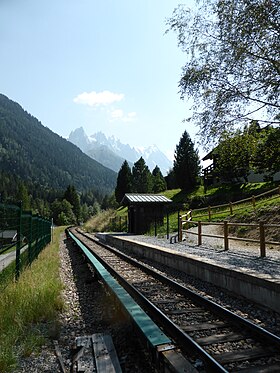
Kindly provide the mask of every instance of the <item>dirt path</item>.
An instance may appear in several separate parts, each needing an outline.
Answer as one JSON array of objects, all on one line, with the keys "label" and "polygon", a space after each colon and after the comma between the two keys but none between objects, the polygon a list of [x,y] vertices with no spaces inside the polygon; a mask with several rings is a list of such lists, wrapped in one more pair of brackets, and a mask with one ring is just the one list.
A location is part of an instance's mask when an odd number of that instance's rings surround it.
[{"label": "dirt path", "polygon": [[[222,238],[212,237],[202,237],[202,245],[220,249],[223,250],[224,248],[223,225],[214,225],[202,225],[202,235],[209,235],[222,236]],[[259,252],[260,248],[260,243],[255,243],[249,242],[230,239],[229,242],[229,249],[240,250],[248,249],[255,250]],[[192,233],[187,233],[185,237],[187,242],[191,244],[197,245],[198,239],[197,235],[191,234]],[[266,250],[280,253],[280,246],[275,245],[272,249],[271,245],[267,245]],[[199,228],[194,227],[190,229],[187,231],[189,232],[197,233]],[[255,235],[258,241],[258,232],[257,231]]]}]

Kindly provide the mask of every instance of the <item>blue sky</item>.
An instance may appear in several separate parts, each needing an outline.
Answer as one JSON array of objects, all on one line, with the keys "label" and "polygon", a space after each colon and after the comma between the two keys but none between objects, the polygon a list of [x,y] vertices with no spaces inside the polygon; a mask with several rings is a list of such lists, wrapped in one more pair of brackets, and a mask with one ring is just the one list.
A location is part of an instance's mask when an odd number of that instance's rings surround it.
[{"label": "blue sky", "polygon": [[108,136],[113,135],[132,146],[147,146],[155,144],[167,154],[171,155],[185,128],[195,142],[197,129],[193,125],[181,123],[183,119],[190,116],[191,103],[180,100],[178,83],[185,60],[185,56],[177,45],[176,35],[172,33],[165,34],[166,26],[165,20],[172,15],[173,10],[180,2],[192,6],[193,1],[155,0],[0,0],[0,47],[1,51],[0,68],[1,92],[20,104],[23,108],[36,117],[46,126],[63,137],[68,137],[71,131],[83,125],[88,136],[100,130]]}]

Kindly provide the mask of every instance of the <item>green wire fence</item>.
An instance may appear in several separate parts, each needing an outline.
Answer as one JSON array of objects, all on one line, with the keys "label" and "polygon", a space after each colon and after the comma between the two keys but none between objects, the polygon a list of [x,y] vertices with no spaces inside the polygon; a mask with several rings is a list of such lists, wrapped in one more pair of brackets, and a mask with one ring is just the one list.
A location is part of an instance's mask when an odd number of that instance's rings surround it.
[{"label": "green wire fence", "polygon": [[2,285],[13,278],[18,281],[20,274],[25,267],[30,265],[40,252],[51,240],[51,235],[52,223],[51,221],[29,211],[25,211],[22,209],[21,202],[17,205],[0,204],[0,285]]}]

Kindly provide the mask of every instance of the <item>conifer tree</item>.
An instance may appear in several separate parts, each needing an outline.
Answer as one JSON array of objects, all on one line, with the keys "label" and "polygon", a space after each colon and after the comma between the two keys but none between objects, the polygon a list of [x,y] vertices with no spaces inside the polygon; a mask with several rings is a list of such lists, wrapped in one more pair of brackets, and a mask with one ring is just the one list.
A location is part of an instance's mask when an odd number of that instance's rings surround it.
[{"label": "conifer tree", "polygon": [[157,165],[152,172],[153,180],[153,191],[154,193],[158,193],[163,191],[166,190],[167,187],[166,182],[163,176],[159,167]]},{"label": "conifer tree", "polygon": [[198,178],[200,170],[200,162],[198,154],[198,151],[194,148],[194,144],[191,139],[188,133],[185,130],[182,136],[178,145],[176,145],[174,165],[173,169],[179,187],[184,190],[190,190],[194,188],[197,183]]},{"label": "conifer tree", "polygon": [[138,161],[134,163],[132,170],[132,191],[138,193],[151,193],[152,191],[152,176],[150,171],[143,158],[141,156]]},{"label": "conifer tree", "polygon": [[64,199],[65,199],[72,205],[73,209],[73,213],[75,214],[77,221],[79,221],[81,211],[80,198],[74,186],[73,185],[69,185],[66,190],[64,194]]},{"label": "conifer tree", "polygon": [[131,170],[127,161],[125,160],[122,165],[117,177],[117,184],[115,190],[115,194],[116,200],[119,204],[125,194],[131,192],[132,182],[132,177]]},{"label": "conifer tree", "polygon": [[16,196],[17,200],[22,202],[22,208],[25,210],[29,210],[31,205],[30,198],[26,185],[21,181],[20,180],[18,187],[17,195]]}]

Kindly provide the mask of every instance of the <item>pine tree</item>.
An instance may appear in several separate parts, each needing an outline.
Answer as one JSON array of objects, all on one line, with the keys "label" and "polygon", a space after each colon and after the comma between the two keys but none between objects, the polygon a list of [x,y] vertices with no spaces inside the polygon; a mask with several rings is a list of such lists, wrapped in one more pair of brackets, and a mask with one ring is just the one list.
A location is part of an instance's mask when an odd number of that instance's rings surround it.
[{"label": "pine tree", "polygon": [[21,201],[22,203],[22,208],[25,210],[29,210],[31,205],[30,200],[30,196],[29,196],[27,188],[25,184],[21,181],[20,180],[18,187],[18,191],[16,197],[17,201]]},{"label": "pine tree", "polygon": [[181,189],[186,190],[190,190],[196,186],[200,170],[200,162],[197,149],[195,151],[194,145],[188,133],[184,131],[179,143],[176,147],[175,153],[174,168],[173,168],[178,185]]},{"label": "pine tree", "polygon": [[73,185],[69,185],[66,190],[64,194],[64,199],[66,199],[72,205],[74,214],[75,214],[77,221],[78,222],[80,218],[81,208],[80,202],[80,198],[74,186]]},{"label": "pine tree", "polygon": [[136,193],[148,193],[152,192],[152,176],[147,165],[146,165],[144,160],[141,156],[138,161],[134,163],[132,170],[132,191]]},{"label": "pine tree", "polygon": [[173,168],[169,170],[167,176],[166,174],[165,180],[167,185],[167,189],[169,190],[173,189],[177,189],[178,187],[177,181],[175,175]]},{"label": "pine tree", "polygon": [[116,200],[119,204],[125,194],[131,192],[132,182],[132,177],[131,170],[127,161],[125,160],[122,165],[117,177],[117,184],[115,190],[115,194]]},{"label": "pine tree", "polygon": [[156,166],[152,172],[153,180],[153,191],[154,193],[158,193],[166,190],[167,187],[166,182],[158,166]]}]

